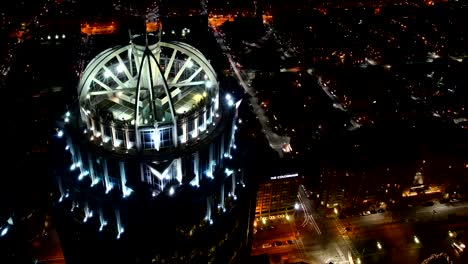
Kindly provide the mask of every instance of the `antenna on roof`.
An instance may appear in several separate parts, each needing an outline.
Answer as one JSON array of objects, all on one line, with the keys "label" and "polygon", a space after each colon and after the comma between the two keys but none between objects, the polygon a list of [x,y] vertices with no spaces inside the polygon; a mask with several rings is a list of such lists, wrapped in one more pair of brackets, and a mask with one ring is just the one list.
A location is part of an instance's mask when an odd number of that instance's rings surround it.
[{"label": "antenna on roof", "polygon": [[147,22],[147,18],[145,15],[144,19],[144,23],[145,35],[145,43],[147,47],[148,45],[148,31],[147,24],[148,20]]}]

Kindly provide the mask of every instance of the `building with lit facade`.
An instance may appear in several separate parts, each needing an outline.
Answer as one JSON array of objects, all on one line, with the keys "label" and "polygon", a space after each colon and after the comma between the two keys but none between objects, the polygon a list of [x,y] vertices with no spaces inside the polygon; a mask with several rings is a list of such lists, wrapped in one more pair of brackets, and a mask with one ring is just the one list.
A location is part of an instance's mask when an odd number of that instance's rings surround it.
[{"label": "building with lit facade", "polygon": [[292,173],[288,174],[280,175],[270,177],[269,179],[260,183],[257,195],[255,214],[256,218],[267,218],[279,216],[292,215],[294,212],[294,206],[297,201],[298,190],[299,186],[299,179],[297,173]]},{"label": "building with lit facade", "polygon": [[56,211],[56,224],[67,263],[234,263],[240,258],[248,240],[249,212],[242,194],[246,183],[229,164],[236,148],[234,140],[237,112],[240,102],[221,89],[215,71],[202,53],[192,46],[177,41],[163,42],[157,34],[134,35],[129,44],[110,48],[101,52],[89,63],[80,78],[76,107],[63,115],[56,134],[61,155],[56,169],[58,188]]}]

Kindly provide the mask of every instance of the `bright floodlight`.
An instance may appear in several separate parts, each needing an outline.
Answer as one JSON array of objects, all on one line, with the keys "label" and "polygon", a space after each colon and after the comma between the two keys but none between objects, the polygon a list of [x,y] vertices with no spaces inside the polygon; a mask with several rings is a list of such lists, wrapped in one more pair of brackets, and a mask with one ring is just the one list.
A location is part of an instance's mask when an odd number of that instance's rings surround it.
[{"label": "bright floodlight", "polygon": [[123,64],[119,64],[116,68],[116,69],[118,73],[122,73],[124,71],[125,67]]},{"label": "bright floodlight", "polygon": [[2,237],[6,235],[9,229],[8,225],[7,227],[6,227],[1,231],[0,236],[2,236]]},{"label": "bright floodlight", "polygon": [[187,67],[190,68],[192,68],[194,65],[194,63],[190,60],[185,63],[187,63]]},{"label": "bright floodlight", "polygon": [[297,211],[299,208],[299,204],[297,203],[295,203],[294,207]]},{"label": "bright floodlight", "polygon": [[113,74],[109,71],[107,69],[104,73],[104,77],[107,78],[108,78]]}]

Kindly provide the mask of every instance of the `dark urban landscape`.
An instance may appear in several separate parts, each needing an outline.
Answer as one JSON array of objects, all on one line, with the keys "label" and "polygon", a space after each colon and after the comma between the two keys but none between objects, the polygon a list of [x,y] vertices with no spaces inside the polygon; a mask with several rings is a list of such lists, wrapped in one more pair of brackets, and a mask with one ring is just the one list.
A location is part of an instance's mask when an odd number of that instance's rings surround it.
[{"label": "dark urban landscape", "polygon": [[405,264],[468,264],[468,51],[468,1],[461,0],[271,0],[5,0],[0,5],[0,86],[3,96],[5,152],[2,156],[0,199],[0,264],[170,263],[273,264],[299,263],[322,264],[400,263]]}]

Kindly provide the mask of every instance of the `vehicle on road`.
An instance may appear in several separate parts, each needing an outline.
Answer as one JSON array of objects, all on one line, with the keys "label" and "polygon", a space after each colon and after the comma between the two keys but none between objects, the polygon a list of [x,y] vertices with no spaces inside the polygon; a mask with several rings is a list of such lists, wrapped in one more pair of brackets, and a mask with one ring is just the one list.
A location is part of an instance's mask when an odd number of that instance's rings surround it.
[{"label": "vehicle on road", "polygon": [[428,207],[429,206],[433,206],[434,204],[434,202],[432,201],[427,201],[422,204],[422,205]]},{"label": "vehicle on road", "polygon": [[262,248],[268,248],[272,247],[272,244],[270,243],[264,243],[263,245],[262,243]]},{"label": "vehicle on road", "polygon": [[283,243],[280,241],[276,241],[272,244],[275,246],[281,246]]}]

